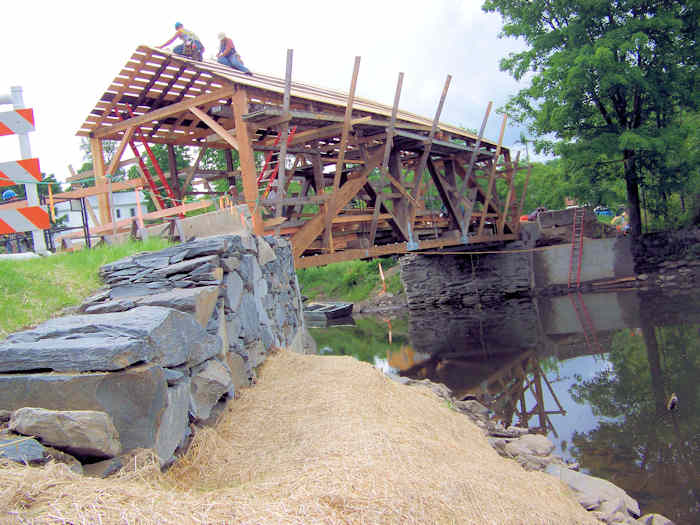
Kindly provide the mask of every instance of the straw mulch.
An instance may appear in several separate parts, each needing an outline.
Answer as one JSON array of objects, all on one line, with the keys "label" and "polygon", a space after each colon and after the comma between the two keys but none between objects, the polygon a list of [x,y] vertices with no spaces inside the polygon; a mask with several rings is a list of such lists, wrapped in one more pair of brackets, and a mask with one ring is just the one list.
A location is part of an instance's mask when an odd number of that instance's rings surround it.
[{"label": "straw mulch", "polygon": [[0,521],[38,523],[245,523],[306,524],[321,523],[366,524],[385,523],[559,524],[598,523],[581,508],[561,482],[544,474],[524,472],[516,463],[499,457],[470,419],[454,411],[425,388],[404,386],[393,382],[372,367],[347,357],[305,356],[282,351],[266,361],[255,387],[244,391],[241,399],[231,403],[215,427],[199,431],[188,453],[163,475],[146,453],[135,456],[131,467],[117,476],[104,480],[79,477],[59,463],[33,469],[6,463],[0,466]]}]

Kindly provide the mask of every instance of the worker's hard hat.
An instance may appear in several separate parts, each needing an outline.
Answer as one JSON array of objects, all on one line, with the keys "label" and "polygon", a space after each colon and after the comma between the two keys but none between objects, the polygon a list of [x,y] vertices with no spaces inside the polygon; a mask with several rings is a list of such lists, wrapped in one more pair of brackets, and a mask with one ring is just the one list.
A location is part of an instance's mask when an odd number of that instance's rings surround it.
[{"label": "worker's hard hat", "polygon": [[175,29],[177,29],[183,26],[183,24],[179,22],[176,22],[175,25]]},{"label": "worker's hard hat", "polygon": [[221,40],[225,38],[226,38],[226,34],[223,32],[219,32],[217,36],[218,39]]}]

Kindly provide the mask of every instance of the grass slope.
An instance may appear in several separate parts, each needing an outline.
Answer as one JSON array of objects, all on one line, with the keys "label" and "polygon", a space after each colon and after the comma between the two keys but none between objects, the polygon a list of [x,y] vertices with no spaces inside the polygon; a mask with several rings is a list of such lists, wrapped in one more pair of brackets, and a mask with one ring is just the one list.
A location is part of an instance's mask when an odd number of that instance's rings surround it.
[{"label": "grass slope", "polygon": [[398,264],[398,259],[386,258],[366,261],[358,260],[336,263],[321,267],[316,267],[297,270],[297,275],[303,294],[314,300],[323,300],[327,299],[357,302],[367,299],[381,284],[379,266],[381,262],[385,275],[390,274],[387,278],[387,291],[396,294],[403,291],[398,272],[387,271]]},{"label": "grass slope", "polygon": [[228,406],[214,428],[199,429],[188,452],[164,475],[150,464],[131,461],[129,471],[107,480],[82,477],[57,464],[34,468],[0,462],[0,518],[16,523],[187,524],[195,523],[280,524],[476,524],[480,525],[539,524],[594,524],[598,521],[586,512],[558,479],[540,472],[526,472],[514,461],[501,458],[489,444],[481,430],[465,416],[454,411],[425,387],[410,387],[393,382],[371,366],[349,357],[323,357],[280,352],[264,362],[256,387],[242,390],[242,397]]},{"label": "grass slope", "polygon": [[97,247],[93,249],[25,260],[0,259],[0,341],[13,332],[29,326],[33,326],[50,318],[64,307],[76,305],[102,285],[97,274],[100,266],[140,251],[156,251],[167,247],[168,242],[162,239],[152,238],[142,242],[130,242],[123,244]]}]

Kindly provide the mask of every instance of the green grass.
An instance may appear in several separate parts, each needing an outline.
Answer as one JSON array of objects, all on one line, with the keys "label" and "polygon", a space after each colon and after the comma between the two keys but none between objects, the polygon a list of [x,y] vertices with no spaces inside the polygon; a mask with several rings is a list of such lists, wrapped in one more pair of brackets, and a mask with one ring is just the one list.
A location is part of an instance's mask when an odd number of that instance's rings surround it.
[{"label": "green grass", "polygon": [[[380,261],[385,273],[390,268],[396,265],[398,261],[390,258],[365,261],[359,260],[336,263],[321,267],[302,269],[297,271],[299,282],[302,289],[302,293],[312,299],[331,299],[355,302],[367,299],[374,290],[380,286],[381,279],[378,267]],[[387,279],[387,290],[393,293],[399,293],[403,290],[397,274]]]},{"label": "green grass", "polygon": [[101,246],[93,249],[26,260],[0,260],[0,340],[15,331],[38,324],[50,318],[64,307],[77,305],[102,285],[98,275],[99,266],[141,251],[158,251],[168,246],[168,241],[152,237],[144,242],[129,242],[124,244],[109,246]]}]

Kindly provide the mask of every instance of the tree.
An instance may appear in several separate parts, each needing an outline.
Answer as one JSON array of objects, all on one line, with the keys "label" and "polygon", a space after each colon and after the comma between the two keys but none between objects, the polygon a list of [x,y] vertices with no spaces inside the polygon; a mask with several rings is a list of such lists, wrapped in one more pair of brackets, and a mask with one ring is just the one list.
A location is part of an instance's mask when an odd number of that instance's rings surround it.
[{"label": "tree", "polygon": [[501,68],[508,71],[517,79],[529,78],[532,82],[509,101],[507,108],[517,120],[528,123],[531,132],[540,137],[554,136],[555,141],[539,138],[536,147],[561,155],[567,170],[590,180],[602,165],[609,165],[612,176],[624,178],[630,217],[631,232],[635,237],[641,233],[639,184],[645,174],[661,181],[667,175],[668,149],[683,140],[680,124],[683,110],[697,111],[697,52],[695,45],[698,22],[698,0],[485,0],[482,7],[486,12],[499,12],[504,20],[503,35],[523,38],[529,47],[524,51],[511,54],[501,61]]}]

